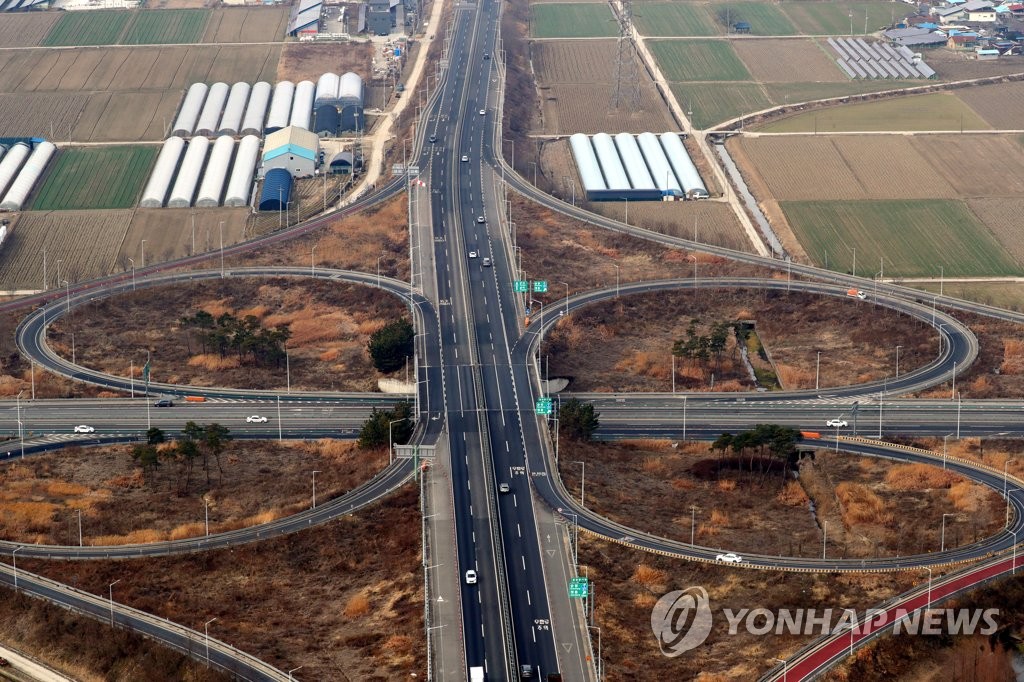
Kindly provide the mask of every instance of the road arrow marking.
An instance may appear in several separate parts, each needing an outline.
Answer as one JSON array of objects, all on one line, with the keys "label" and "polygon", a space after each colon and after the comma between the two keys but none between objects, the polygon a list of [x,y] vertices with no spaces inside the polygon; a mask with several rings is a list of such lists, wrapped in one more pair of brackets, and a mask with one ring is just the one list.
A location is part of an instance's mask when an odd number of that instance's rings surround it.
[{"label": "road arrow marking", "polygon": [[563,648],[567,653],[571,651],[572,647],[572,643],[562,643]]}]

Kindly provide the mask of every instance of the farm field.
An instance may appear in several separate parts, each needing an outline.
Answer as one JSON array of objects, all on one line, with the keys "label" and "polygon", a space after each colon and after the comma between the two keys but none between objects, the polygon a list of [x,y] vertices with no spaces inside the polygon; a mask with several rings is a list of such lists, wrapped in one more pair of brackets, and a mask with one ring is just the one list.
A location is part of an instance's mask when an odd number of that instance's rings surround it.
[{"label": "farm field", "polygon": [[[1008,281],[987,282],[983,281],[959,282],[947,282],[941,286],[943,295],[950,296],[1016,311],[1024,310],[1024,283]],[[939,282],[905,282],[906,286],[935,294],[939,294],[940,288]]]},{"label": "farm field", "polygon": [[1024,264],[1024,240],[1021,239],[1020,218],[1024,213],[1024,198],[1018,195],[1014,196],[975,198],[970,198],[967,202],[971,210],[987,225],[994,236],[1013,257],[1019,264]]},{"label": "farm field", "polygon": [[750,80],[750,74],[731,47],[729,43],[723,40],[651,40],[646,43],[658,63],[666,80],[679,82],[686,81],[741,81]]},{"label": "farm field", "polygon": [[31,12],[33,13],[6,13],[0,25],[0,45],[7,47],[30,47],[39,45],[59,19],[61,15],[56,13]]},{"label": "farm field", "polygon": [[163,139],[172,121],[181,97],[180,91],[172,90],[158,91],[98,93],[91,96],[72,133],[72,139],[76,141],[99,142],[122,141],[142,141]]},{"label": "farm field", "polygon": [[[817,42],[810,39],[801,40],[787,39],[763,39],[765,40],[734,41],[733,46],[736,53],[746,66],[754,80],[761,82],[791,82],[797,74],[801,80],[810,81],[848,82],[849,80]],[[799,66],[795,74],[795,65]]]},{"label": "farm field", "polygon": [[578,3],[552,4],[531,5],[531,37],[536,38],[563,38],[610,37],[617,34],[617,27],[614,16],[607,4]]},{"label": "farm field", "polygon": [[67,140],[69,130],[75,123],[89,100],[88,95],[72,95],[52,93],[33,93],[29,94],[0,94],[0,129],[4,136],[39,136],[54,140]]},{"label": "farm field", "polygon": [[368,43],[340,43],[318,44],[288,42],[280,50],[280,57],[275,73],[270,73],[261,78],[272,82],[279,80],[291,80],[295,82],[306,79],[315,81],[325,72],[342,73],[352,71],[361,75],[367,80],[371,74],[374,55],[374,46]]},{"label": "farm field", "polygon": [[113,271],[114,261],[132,217],[131,210],[104,211],[27,212],[22,214],[4,249],[4,258],[0,259],[0,289],[41,288],[43,275],[42,250],[46,249],[49,267],[50,288],[60,286],[53,266],[58,258],[63,262],[61,278],[73,282],[105,275]]},{"label": "farm field", "polygon": [[1024,110],[1024,81],[1013,82],[964,88],[956,90],[956,96],[996,129],[1021,129],[1024,125],[1021,121],[1020,112]]},{"label": "farm field", "polygon": [[[1024,139],[1015,135],[966,135],[953,134],[937,136],[916,136],[905,138],[911,146],[930,166],[943,175],[959,195],[966,197],[1002,196],[1008,198],[1024,196]],[[993,160],[996,160],[997,169],[993,169]]]},{"label": "farm field", "polygon": [[783,36],[796,34],[797,30],[786,16],[777,6],[769,4],[756,2],[727,2],[710,4],[709,9],[714,15],[720,25],[724,27],[734,25],[738,22],[748,22],[750,26],[750,34],[762,36]]},{"label": "farm field", "polygon": [[723,84],[701,83],[672,83],[671,87],[684,110],[692,112],[692,122],[698,128],[706,128],[742,114],[767,108],[773,105],[761,85],[754,83],[730,83],[725,88]]},{"label": "farm field", "polygon": [[612,84],[593,85],[553,84],[542,90],[542,108],[545,132],[552,134],[595,133],[608,131],[639,133],[647,131],[663,131],[676,128],[672,118],[651,81],[645,79],[640,84],[640,108],[626,110],[621,104],[619,110],[611,110]]},{"label": "farm field", "polygon": [[815,132],[819,133],[836,132],[879,131],[950,131],[991,129],[990,125],[962,101],[951,93],[930,93],[926,94],[838,106],[799,114],[770,122],[760,129],[765,132]]},{"label": "farm field", "polygon": [[219,248],[221,221],[225,246],[244,240],[248,214],[247,208],[192,209],[159,209],[139,209],[135,211],[116,259],[117,269],[121,272],[129,267],[128,257],[138,260],[141,253],[141,240],[146,239],[147,260],[165,260],[192,255],[192,228],[194,215],[196,253],[208,252]]},{"label": "farm field", "polygon": [[533,63],[538,82],[541,86],[553,83],[612,83],[614,79],[614,69],[609,69],[609,64],[613,64],[617,53],[616,40],[565,40],[536,42],[533,46]]},{"label": "farm field", "polygon": [[634,23],[638,32],[644,36],[661,37],[690,36],[712,36],[722,33],[702,4],[653,2],[644,4],[633,11]]},{"label": "farm field", "polygon": [[[174,90],[179,93],[194,82],[275,80],[281,45],[215,45],[99,48],[85,52],[35,49],[0,51],[0,94],[51,90],[74,91]],[[79,55],[90,68],[77,68],[74,55]]]},{"label": "farm field", "polygon": [[46,46],[98,46],[115,44],[133,14],[128,11],[84,11],[65,13],[41,43]]},{"label": "farm field", "polygon": [[127,45],[150,44],[183,44],[199,42],[211,14],[209,10],[193,9],[176,9],[174,10],[152,10],[136,13],[120,43]]},{"label": "farm field", "polygon": [[775,104],[794,103],[801,102],[897,89],[917,85],[921,85],[921,81],[889,80],[872,80],[864,79],[848,80],[844,78],[841,82],[786,82],[766,83],[765,88]]},{"label": "farm field", "polygon": [[146,180],[159,150],[157,146],[123,146],[110,147],[74,148],[60,151],[42,186],[35,195],[30,210],[107,209],[130,208],[135,204],[143,184]]},{"label": "farm field", "polygon": [[773,196],[780,201],[821,200],[859,200],[956,198],[961,195],[948,181],[942,164],[933,164],[917,149],[942,146],[935,139],[913,141],[905,136],[789,136],[745,138],[739,141],[757,171],[766,182]]},{"label": "farm field", "polygon": [[913,10],[891,2],[863,1],[852,2],[841,0],[830,2],[806,2],[781,4],[780,8],[796,28],[799,33],[815,35],[851,35],[851,12],[853,35],[865,35],[865,17],[867,17],[867,33],[873,33],[882,25],[888,26],[907,15]]},{"label": "farm field", "polygon": [[885,258],[885,274],[892,277],[937,275],[941,265],[946,276],[986,276],[1021,275],[1022,269],[963,202],[951,200],[896,200],[892,201],[833,201],[779,202],[789,223],[809,257],[816,263],[823,263],[827,255],[830,269],[848,271],[852,261],[852,250],[856,248],[860,275],[875,273],[875,265]]},{"label": "farm field", "polygon": [[240,8],[230,7],[218,8],[213,11],[202,38],[202,43],[262,42],[283,41],[289,13],[287,5],[281,7],[248,7]]}]

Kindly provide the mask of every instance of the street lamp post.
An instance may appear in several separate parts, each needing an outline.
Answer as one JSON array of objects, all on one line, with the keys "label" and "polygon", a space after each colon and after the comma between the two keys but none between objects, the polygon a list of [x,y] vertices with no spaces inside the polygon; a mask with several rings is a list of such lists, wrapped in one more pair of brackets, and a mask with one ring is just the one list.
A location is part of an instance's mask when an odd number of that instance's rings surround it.
[{"label": "street lamp post", "polygon": [[616,270],[616,298],[620,297],[619,296],[620,270],[618,264],[613,264]]},{"label": "street lamp post", "polygon": [[687,396],[683,395],[683,419],[682,438],[685,442],[686,439],[687,411]]},{"label": "street lamp post", "polygon": [[82,522],[82,517],[80,508],[76,510],[78,517],[78,526],[79,544],[81,548],[83,545]]},{"label": "street lamp post", "polygon": [[315,509],[316,507],[316,493],[315,478],[316,474],[321,472],[318,470],[314,470],[312,473],[312,508]]},{"label": "street lamp post", "polygon": [[601,632],[600,628],[592,625],[587,625],[588,629],[596,630],[598,637],[598,645],[597,664],[596,668],[597,672],[597,678],[599,682],[603,679],[603,664],[602,655]]},{"label": "street lamp post", "polygon": [[12,550],[12,558],[14,578],[14,588],[17,593],[18,587],[18,576],[16,562],[16,553],[25,547],[19,546]]},{"label": "street lamp post", "polygon": [[219,224],[220,255],[221,273],[222,279],[225,275],[224,260],[224,250],[223,229],[224,221],[220,221]]},{"label": "street lamp post", "polygon": [[389,428],[389,464],[393,463],[393,435],[392,427],[394,423],[405,421],[404,419],[399,419],[390,421],[388,426]]},{"label": "street lamp post", "polygon": [[899,375],[899,358],[900,350],[902,346],[897,344],[896,349],[896,357],[895,374],[895,378],[898,379]]},{"label": "street lamp post", "polygon": [[576,461],[574,462],[581,465],[581,506],[585,506],[584,488],[585,482],[585,462],[581,461]]},{"label": "street lamp post", "polygon": [[[20,402],[20,397],[24,390],[23,388],[16,396],[17,410],[17,416],[21,454],[21,458],[24,459],[24,429],[21,417]],[[1005,493],[1005,480],[1004,482],[1004,495]]]},{"label": "street lamp post", "polygon": [[377,286],[380,287],[380,261],[386,255],[382,255],[377,258],[376,279]]},{"label": "street lamp post", "polygon": [[280,395],[277,395],[277,420],[279,435],[279,442],[283,441],[283,423],[281,417],[281,406]]},{"label": "street lamp post", "polygon": [[129,257],[128,260],[130,261],[132,274],[132,289],[134,292],[136,288],[135,267],[134,259]]},{"label": "street lamp post", "polygon": [[927,603],[927,607],[925,608],[930,608],[932,601],[931,597],[932,575],[932,568],[926,566],[925,568],[928,572],[928,580]]},{"label": "street lamp post", "polygon": [[205,535],[209,537],[209,503],[208,499],[204,498],[205,512]]},{"label": "street lamp post", "polygon": [[110,618],[110,623],[113,628],[114,625],[114,616],[112,596],[112,589],[114,585],[121,581],[118,579],[108,585],[109,604]]},{"label": "street lamp post", "polygon": [[560,284],[564,285],[566,289],[565,304],[565,315],[568,316],[569,312],[569,304],[568,306],[569,298],[569,292],[570,294],[569,284],[564,282],[557,282]]},{"label": "street lamp post", "polygon": [[827,520],[823,520],[823,529],[822,558],[825,559],[826,557],[826,552],[827,530]]},{"label": "street lamp post", "polygon": [[65,279],[62,283],[65,285],[67,293],[66,311],[70,314],[70,286],[68,280]]},{"label": "street lamp post", "polygon": [[956,436],[959,441],[960,438],[960,433],[962,400],[960,392],[957,392],[957,429]]},{"label": "street lamp post", "polygon": [[208,666],[210,661],[209,652],[209,625],[218,619],[215,617],[205,622],[204,626],[205,636],[205,644],[206,662]]},{"label": "street lamp post", "polygon": [[820,358],[821,352],[817,350],[816,365],[816,371],[815,390],[819,390],[820,366]]},{"label": "street lamp post", "polygon": [[146,239],[141,239],[141,267],[145,269],[145,247]]},{"label": "street lamp post", "polygon": [[940,547],[940,552],[944,552],[944,541],[945,525],[945,521],[946,517],[951,516],[955,517],[957,515],[953,513],[944,513],[942,517],[942,525]]},{"label": "street lamp post", "polygon": [[695,544],[695,517],[696,505],[691,505],[691,540],[690,544],[693,545]]},{"label": "street lamp post", "polygon": [[1013,549],[1011,569],[1012,575],[1015,575],[1016,567],[1016,556],[1017,540],[1016,542],[1017,530],[1010,530],[1013,537]]},{"label": "street lamp post", "polygon": [[[953,434],[947,434],[943,436],[943,468],[945,471],[946,467],[947,448],[948,438]],[[1005,496],[1005,468],[1004,470],[1004,498]]]},{"label": "street lamp post", "polygon": [[315,277],[315,250],[319,244],[314,244],[311,248],[311,277]]}]

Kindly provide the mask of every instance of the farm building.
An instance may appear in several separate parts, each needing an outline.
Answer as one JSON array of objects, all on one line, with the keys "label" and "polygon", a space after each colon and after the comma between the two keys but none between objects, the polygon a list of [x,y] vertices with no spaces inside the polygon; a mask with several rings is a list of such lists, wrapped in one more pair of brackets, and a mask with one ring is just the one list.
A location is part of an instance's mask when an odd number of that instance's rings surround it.
[{"label": "farm building", "polygon": [[31,152],[31,148],[30,143],[24,142],[19,142],[6,147],[6,152],[0,160],[0,196],[1,198],[16,177],[19,170],[24,162],[29,156]]},{"label": "farm building", "polygon": [[167,205],[173,208],[185,208],[191,205],[210,145],[209,138],[198,136],[192,138],[189,142],[171,192],[170,198]]},{"label": "farm building", "polygon": [[266,135],[288,126],[292,108],[292,102],[295,91],[295,84],[289,81],[280,81],[275,86],[264,130]]},{"label": "farm building", "polygon": [[195,206],[202,208],[214,208],[219,206],[234,149],[234,139],[229,135],[222,135],[215,141],[199,190]]},{"label": "farm building", "polygon": [[292,176],[287,170],[276,168],[270,170],[265,176],[258,207],[260,211],[280,211],[285,209],[290,199],[293,181]]},{"label": "farm building", "polygon": [[322,0],[301,0],[292,6],[287,27],[287,34],[292,37],[313,36],[319,32],[319,24],[323,7]]},{"label": "farm building", "polygon": [[290,113],[289,126],[301,128],[306,130],[310,130],[315,96],[316,86],[312,81],[305,80],[300,82],[296,85],[292,109]]},{"label": "farm building", "polygon": [[252,87],[248,104],[242,121],[241,134],[246,135],[261,135],[263,131],[263,126],[266,116],[272,90],[270,83],[260,81],[255,83]]},{"label": "farm building", "polygon": [[314,104],[315,107],[319,107],[325,104],[338,105],[338,95],[340,87],[340,78],[337,74],[331,73],[324,73],[317,82]]},{"label": "farm building", "polygon": [[336,106],[329,104],[325,104],[317,107],[315,111],[315,122],[312,130],[320,137],[336,137],[338,133],[340,122],[339,112]]},{"label": "farm building", "polygon": [[334,155],[331,159],[329,166],[331,173],[346,174],[352,174],[355,161],[354,154],[350,151],[341,151]]},{"label": "farm building", "polygon": [[341,76],[339,83],[338,96],[339,103],[343,106],[348,105],[364,106],[364,83],[362,78],[357,74],[353,72],[347,72]]},{"label": "farm building", "polygon": [[404,9],[401,0],[370,0],[360,6],[358,32],[365,31],[372,35],[387,35],[391,33],[393,28],[397,26],[404,26]]},{"label": "farm building", "polygon": [[625,200],[659,200],[683,197],[704,199],[708,193],[678,135],[673,133],[665,133],[659,137],[652,133],[644,133],[637,137],[627,133],[620,133],[613,138],[606,133],[598,133],[591,139],[582,134],[571,135],[570,144],[587,198],[594,201]]},{"label": "farm building", "polygon": [[166,140],[161,150],[151,175],[144,189],[140,203],[141,208],[161,208],[166,200],[171,181],[178,166],[179,161],[185,148],[185,141],[180,137],[172,136]]},{"label": "farm building", "polygon": [[319,156],[319,138],[315,133],[293,126],[289,126],[266,136],[262,158],[261,175],[266,176],[269,171],[276,168],[287,170],[293,177],[306,177],[314,174]]},{"label": "farm building", "polygon": [[363,129],[364,122],[363,107],[355,105],[350,105],[343,107],[340,113],[340,131],[359,131]]},{"label": "farm building", "polygon": [[237,135],[241,127],[242,120],[252,87],[247,82],[237,82],[231,88],[217,132],[218,135]]},{"label": "farm building", "polygon": [[259,159],[260,139],[255,135],[247,135],[240,142],[227,188],[227,192],[224,202],[224,206],[240,207],[248,204],[254,180],[256,166]]},{"label": "farm building", "polygon": [[190,87],[184,99],[177,118],[174,123],[172,135],[183,137],[190,136],[194,131],[208,93],[209,87],[204,83],[194,83]]},{"label": "farm building", "polygon": [[55,146],[47,141],[39,141],[34,148],[0,202],[0,210],[9,211],[20,211],[33,188],[41,176],[56,150]]},{"label": "farm building", "polygon": [[195,131],[195,135],[212,136],[217,131],[219,122],[231,88],[226,83],[218,82],[211,85],[197,123]]}]

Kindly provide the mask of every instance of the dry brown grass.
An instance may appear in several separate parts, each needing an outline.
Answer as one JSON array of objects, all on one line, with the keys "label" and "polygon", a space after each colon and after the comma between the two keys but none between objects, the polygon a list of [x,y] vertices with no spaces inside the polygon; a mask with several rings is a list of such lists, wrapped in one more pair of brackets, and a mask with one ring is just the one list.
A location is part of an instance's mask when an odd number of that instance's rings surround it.
[{"label": "dry brown grass", "polygon": [[841,504],[841,513],[845,526],[849,528],[855,525],[865,524],[886,525],[893,521],[894,516],[880,497],[864,484],[841,482],[836,487],[836,492]]},{"label": "dry brown grass", "polygon": [[343,611],[346,616],[350,618],[356,618],[364,616],[370,612],[371,604],[369,598],[365,593],[360,593],[352,596],[346,604]]},{"label": "dry brown grass", "polygon": [[1024,373],[1024,341],[1013,338],[1008,338],[1003,340],[1004,347],[1003,358],[1000,368],[1001,373],[1013,375]]},{"label": "dry brown grass", "polygon": [[217,355],[207,354],[192,355],[187,361],[188,367],[198,368],[213,371],[217,371],[237,368],[241,366],[241,360],[236,356],[230,356],[222,357]]},{"label": "dry brown grass", "polygon": [[799,507],[806,508],[809,498],[800,483],[796,481],[789,481],[778,495],[777,498],[782,504],[792,507]]},{"label": "dry brown grass", "polygon": [[977,513],[985,503],[986,489],[970,481],[962,481],[951,486],[948,492],[949,498],[953,505],[958,511],[970,513]]},{"label": "dry brown grass", "polygon": [[644,563],[640,563],[637,567],[632,576],[632,580],[638,584],[643,586],[652,591],[656,591],[660,588],[663,588],[666,583],[669,575],[664,571],[654,568]]},{"label": "dry brown grass", "polygon": [[886,474],[885,482],[891,489],[899,491],[917,491],[938,488],[948,488],[962,477],[954,473],[931,465],[921,463],[897,464]]}]

